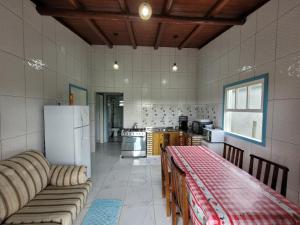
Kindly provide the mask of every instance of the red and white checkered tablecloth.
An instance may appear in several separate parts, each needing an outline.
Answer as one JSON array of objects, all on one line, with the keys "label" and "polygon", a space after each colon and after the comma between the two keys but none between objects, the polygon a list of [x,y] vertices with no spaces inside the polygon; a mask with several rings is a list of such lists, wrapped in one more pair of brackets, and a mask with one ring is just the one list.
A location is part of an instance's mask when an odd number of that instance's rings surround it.
[{"label": "red and white checkered tablecloth", "polygon": [[186,173],[187,185],[189,193],[189,202],[191,219],[194,225],[234,225],[300,225],[300,208],[267,186],[257,180],[246,172],[240,169],[205,147],[201,146],[167,146],[168,155],[173,157],[175,161]]}]

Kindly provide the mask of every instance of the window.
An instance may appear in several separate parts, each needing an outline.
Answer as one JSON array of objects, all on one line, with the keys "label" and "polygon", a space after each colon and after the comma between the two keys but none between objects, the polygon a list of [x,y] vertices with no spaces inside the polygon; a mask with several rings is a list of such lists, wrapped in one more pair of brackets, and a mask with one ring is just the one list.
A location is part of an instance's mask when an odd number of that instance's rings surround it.
[{"label": "window", "polygon": [[269,75],[265,74],[260,76],[231,84],[224,86],[223,125],[223,129],[227,134],[236,136],[249,141],[263,145],[265,145],[267,106],[268,80],[268,76]]}]

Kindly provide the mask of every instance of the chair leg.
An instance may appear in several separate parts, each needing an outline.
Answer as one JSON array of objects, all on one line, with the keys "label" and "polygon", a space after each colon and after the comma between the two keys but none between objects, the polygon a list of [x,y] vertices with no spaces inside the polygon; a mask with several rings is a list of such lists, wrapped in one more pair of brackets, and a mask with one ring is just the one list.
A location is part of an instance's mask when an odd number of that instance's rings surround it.
[{"label": "chair leg", "polygon": [[166,181],[166,187],[165,185],[166,189],[166,212],[168,218],[171,214],[171,204],[170,197],[171,193],[170,190],[170,186]]},{"label": "chair leg", "polygon": [[188,211],[186,212],[184,212],[182,216],[183,220],[183,225],[189,225],[189,218]]},{"label": "chair leg", "polygon": [[174,200],[173,199],[174,199],[174,195],[172,195],[172,199],[171,205],[172,211],[172,225],[177,225],[177,219],[176,208],[176,204]]},{"label": "chair leg", "polygon": [[183,199],[182,211],[183,225],[189,225],[189,212],[188,197],[186,193],[185,197],[184,201]]},{"label": "chair leg", "polygon": [[161,179],[162,185],[161,183],[162,187],[162,196],[164,199],[166,194],[165,185],[165,178],[162,170],[161,172]]}]

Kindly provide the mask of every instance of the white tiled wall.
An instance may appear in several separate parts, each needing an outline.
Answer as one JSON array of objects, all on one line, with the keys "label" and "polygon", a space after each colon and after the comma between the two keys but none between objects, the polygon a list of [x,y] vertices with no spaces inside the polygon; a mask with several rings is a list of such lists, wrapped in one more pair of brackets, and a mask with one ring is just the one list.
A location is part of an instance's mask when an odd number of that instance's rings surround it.
[{"label": "white tiled wall", "polygon": [[[48,17],[42,17],[38,15],[32,2],[28,0],[0,0],[0,28],[1,32],[0,39],[0,148],[0,159],[7,158],[20,152],[26,149],[34,149],[42,151],[44,147],[43,114],[43,105],[47,104],[66,103],[68,96],[68,85],[70,82],[81,86],[86,87],[89,69],[89,62],[90,46],[66,28],[52,18]],[[32,62],[32,59],[39,59],[46,64],[41,70],[37,70],[29,66],[28,62]]]},{"label": "white tiled wall", "polygon": [[250,153],[260,155],[287,166],[290,169],[288,181],[288,190],[287,197],[291,200],[300,205],[300,122],[299,118],[300,112],[300,28],[299,24],[300,18],[300,2],[297,0],[272,0],[248,17],[246,24],[242,26],[235,26],[223,34],[199,51],[198,64],[198,85],[199,83],[198,95],[199,103],[217,104],[218,117],[217,122],[221,127],[221,113],[223,97],[223,85],[226,84],[265,73],[269,73],[269,101],[268,114],[267,145],[263,147],[231,137],[227,137],[227,141],[232,143],[246,150],[246,155],[244,163],[244,169],[248,169]]},{"label": "white tiled wall", "polygon": [[[198,49],[188,49],[178,50],[174,48],[160,48],[154,51],[153,47],[139,47],[135,50],[130,46],[119,46],[109,49],[104,46],[92,46],[93,50],[92,57],[92,72],[90,82],[90,89],[92,93],[101,92],[119,92],[124,93],[125,106],[124,107],[124,127],[131,127],[136,122],[142,127],[142,106],[157,104],[165,104],[172,105],[187,104],[194,105],[197,101],[197,68],[196,64]],[[113,70],[114,61],[118,61],[120,68],[118,71]],[[178,72],[172,72],[172,66],[175,61],[178,66]],[[91,95],[90,103],[94,104],[95,96]]]}]

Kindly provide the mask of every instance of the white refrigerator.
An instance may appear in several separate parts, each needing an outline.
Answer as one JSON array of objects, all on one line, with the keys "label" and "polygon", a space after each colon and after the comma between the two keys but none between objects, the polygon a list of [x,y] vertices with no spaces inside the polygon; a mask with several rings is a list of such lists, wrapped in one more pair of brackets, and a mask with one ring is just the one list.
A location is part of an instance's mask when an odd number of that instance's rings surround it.
[{"label": "white refrigerator", "polygon": [[90,141],[89,118],[89,106],[44,106],[45,135],[45,149],[46,157],[50,163],[55,164],[78,165],[82,165],[87,166],[87,173],[88,177],[91,177],[91,160]]}]

